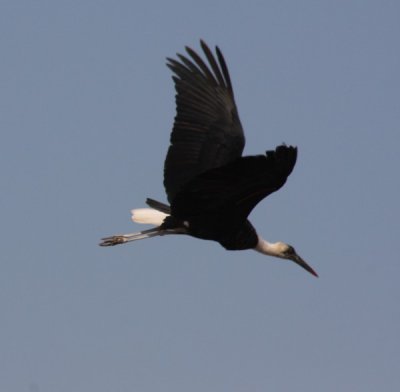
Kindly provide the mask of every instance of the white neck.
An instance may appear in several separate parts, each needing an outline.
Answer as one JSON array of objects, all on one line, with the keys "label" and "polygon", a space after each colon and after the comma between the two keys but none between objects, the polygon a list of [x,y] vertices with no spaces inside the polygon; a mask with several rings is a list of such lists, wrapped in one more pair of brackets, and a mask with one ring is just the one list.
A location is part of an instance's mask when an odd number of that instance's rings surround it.
[{"label": "white neck", "polygon": [[274,243],[270,243],[262,238],[258,236],[258,242],[255,248],[253,249],[263,254],[276,257],[281,257],[281,252],[280,254],[282,242],[281,244],[280,242]]}]

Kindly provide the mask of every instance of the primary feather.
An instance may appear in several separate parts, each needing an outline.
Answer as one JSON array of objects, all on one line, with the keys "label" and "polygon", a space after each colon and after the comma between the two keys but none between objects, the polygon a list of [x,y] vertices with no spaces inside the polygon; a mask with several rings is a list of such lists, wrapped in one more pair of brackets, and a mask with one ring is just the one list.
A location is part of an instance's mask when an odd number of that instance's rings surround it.
[{"label": "primary feather", "polygon": [[189,57],[178,55],[179,61],[169,58],[167,65],[175,74],[173,78],[176,91],[176,115],[170,140],[171,144],[166,157],[164,169],[164,183],[169,202],[172,202],[176,195],[188,181],[207,170],[224,165],[241,156],[245,142],[243,131],[236,106],[229,74],[222,53],[217,49],[217,60],[213,55],[211,51],[205,43],[201,40],[201,46],[210,64],[209,68],[197,53],[190,48],[186,48]]}]

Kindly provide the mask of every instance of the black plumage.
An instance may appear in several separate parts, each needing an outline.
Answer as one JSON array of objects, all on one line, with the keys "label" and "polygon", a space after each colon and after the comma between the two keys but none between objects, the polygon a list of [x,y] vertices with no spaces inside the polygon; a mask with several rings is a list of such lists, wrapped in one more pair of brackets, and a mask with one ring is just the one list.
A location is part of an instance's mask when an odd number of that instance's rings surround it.
[{"label": "black plumage", "polygon": [[164,227],[171,228],[184,222],[188,222],[187,234],[204,239],[216,240],[228,249],[244,249],[253,248],[257,242],[257,234],[247,218],[251,211],[259,201],[282,186],[291,172],[296,162],[297,151],[295,147],[280,146],[274,151],[268,151],[265,155],[241,157],[245,142],[243,130],[235,102],[230,76],[223,56],[220,50],[216,48],[217,60],[206,44],[201,40],[201,46],[210,66],[206,65],[199,55],[190,48],[186,48],[189,57],[178,54],[179,61],[168,59],[167,65],[174,73],[173,79],[175,83],[177,112],[171,136],[171,143],[166,158],[164,172],[164,183],[171,207],[171,214],[174,219],[165,222]]}]

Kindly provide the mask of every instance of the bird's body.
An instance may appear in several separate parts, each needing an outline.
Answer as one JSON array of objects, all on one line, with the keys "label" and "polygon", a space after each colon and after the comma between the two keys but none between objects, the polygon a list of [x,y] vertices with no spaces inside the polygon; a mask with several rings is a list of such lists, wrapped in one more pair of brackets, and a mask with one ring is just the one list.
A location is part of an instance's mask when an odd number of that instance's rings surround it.
[{"label": "bird's body", "polygon": [[189,58],[178,54],[179,61],[169,58],[167,64],[174,74],[173,79],[175,83],[177,112],[171,136],[171,142],[164,165],[164,184],[170,206],[151,199],[146,200],[151,209],[142,209],[132,210],[132,218],[135,222],[152,224],[157,227],[141,232],[104,238],[100,245],[109,246],[160,235],[173,234],[186,234],[197,238],[216,241],[229,250],[253,249],[265,254],[286,259],[291,259],[317,277],[317,274],[296,253],[292,247],[281,242],[271,244],[260,237],[248,219],[250,212],[263,199],[283,186],[294,167],[297,157],[297,147],[282,145],[262,155],[242,157],[245,140],[234,98],[232,86],[227,66],[220,50],[216,47],[216,59],[206,44],[201,40],[201,46],[208,61],[208,65],[191,48],[186,48]]}]

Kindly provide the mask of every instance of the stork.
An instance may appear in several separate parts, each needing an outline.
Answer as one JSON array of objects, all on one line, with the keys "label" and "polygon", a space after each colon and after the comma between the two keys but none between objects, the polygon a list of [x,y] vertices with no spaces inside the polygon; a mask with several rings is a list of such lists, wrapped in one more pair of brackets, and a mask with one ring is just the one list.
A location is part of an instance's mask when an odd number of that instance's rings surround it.
[{"label": "stork", "polygon": [[201,239],[216,241],[228,250],[240,250],[253,249],[263,254],[293,261],[317,278],[317,273],[298,255],[292,246],[282,242],[271,243],[261,237],[248,219],[249,214],[260,201],[283,186],[295,165],[297,157],[297,148],[283,144],[263,154],[254,156],[241,156],[246,142],[235,101],[231,80],[222,52],[216,46],[214,55],[204,41],[200,42],[206,61],[191,48],[185,47],[187,55],[177,54],[177,59],[167,58],[167,65],[173,73],[176,92],[176,114],[170,139],[170,144],[164,164],[164,184],[169,205],[150,199],[145,200],[149,208],[132,209],[132,220],[137,223],[150,224],[155,227],[135,233],[110,236],[102,239],[101,246],[112,246],[151,237],[173,234],[185,234]]}]

